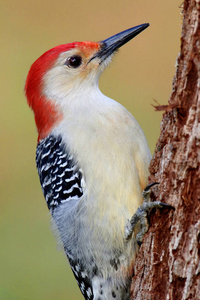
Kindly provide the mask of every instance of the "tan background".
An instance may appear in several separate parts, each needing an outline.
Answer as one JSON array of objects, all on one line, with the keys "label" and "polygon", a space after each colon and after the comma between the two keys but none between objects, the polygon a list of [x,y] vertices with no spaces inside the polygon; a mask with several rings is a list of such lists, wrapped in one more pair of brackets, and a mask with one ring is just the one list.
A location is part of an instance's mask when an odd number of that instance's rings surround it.
[{"label": "tan background", "polygon": [[135,39],[124,46],[116,56],[112,64],[101,77],[100,88],[107,95],[120,102],[132,112],[141,125],[147,137],[152,153],[159,135],[160,127],[161,113],[155,112],[152,106],[155,98],[160,104],[166,104],[171,92],[171,84],[175,69],[175,63],[179,51],[181,24],[181,1],[173,0],[157,0],[97,1],[91,0],[83,1],[65,0],[49,1],[45,0],[35,1],[17,1],[5,0],[0,2],[0,64],[1,68],[0,77],[0,138],[1,142],[0,167],[0,299],[7,300],[36,300],[82,299],[81,295],[62,251],[58,251],[55,239],[50,230],[48,211],[41,190],[35,166],[35,150],[37,136],[33,116],[26,103],[23,91],[25,79],[30,66],[41,54],[50,48],[60,44],[76,41],[87,40],[98,41],[133,26],[150,21],[151,26]]}]

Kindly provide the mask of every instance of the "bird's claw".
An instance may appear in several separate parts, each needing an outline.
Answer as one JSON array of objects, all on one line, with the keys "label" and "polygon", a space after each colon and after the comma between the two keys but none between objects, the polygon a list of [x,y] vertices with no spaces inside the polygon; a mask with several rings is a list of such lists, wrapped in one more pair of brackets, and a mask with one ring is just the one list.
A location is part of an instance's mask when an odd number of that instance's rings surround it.
[{"label": "bird's claw", "polygon": [[148,222],[147,217],[148,212],[153,208],[165,208],[174,209],[174,207],[168,204],[160,202],[161,201],[150,202],[149,200],[150,190],[154,185],[158,184],[157,182],[149,184],[143,191],[142,194],[144,200],[140,207],[139,206],[136,212],[131,219],[127,223],[125,229],[125,236],[126,240],[128,240],[130,236],[131,236],[138,221],[140,221],[140,231],[137,233],[136,238],[138,245],[141,245],[144,234],[148,231],[149,226]]}]

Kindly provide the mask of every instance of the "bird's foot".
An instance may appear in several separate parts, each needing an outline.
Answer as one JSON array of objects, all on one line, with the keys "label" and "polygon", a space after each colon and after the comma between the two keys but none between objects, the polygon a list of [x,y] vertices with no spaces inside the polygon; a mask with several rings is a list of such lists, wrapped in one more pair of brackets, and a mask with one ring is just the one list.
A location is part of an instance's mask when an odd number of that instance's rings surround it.
[{"label": "bird's foot", "polygon": [[161,201],[150,202],[149,200],[149,196],[151,191],[151,187],[159,183],[155,182],[150,184],[143,190],[142,195],[144,200],[142,204],[138,208],[136,212],[131,219],[127,223],[125,227],[125,236],[126,240],[128,240],[130,236],[131,236],[138,221],[140,221],[141,226],[140,227],[140,231],[137,233],[136,238],[138,245],[141,245],[144,234],[148,231],[149,226],[148,222],[147,217],[148,212],[153,208],[164,208],[166,207],[170,209],[174,209],[174,207],[165,203],[159,202]]}]

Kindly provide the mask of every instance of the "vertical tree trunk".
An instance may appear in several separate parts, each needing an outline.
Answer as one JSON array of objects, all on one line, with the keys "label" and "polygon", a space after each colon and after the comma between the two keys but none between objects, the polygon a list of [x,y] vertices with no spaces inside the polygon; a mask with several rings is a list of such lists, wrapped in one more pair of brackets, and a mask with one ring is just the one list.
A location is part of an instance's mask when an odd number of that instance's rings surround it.
[{"label": "vertical tree trunk", "polygon": [[[141,300],[152,299],[177,299],[200,299],[200,0],[185,0],[183,4],[183,24],[181,40],[181,51],[178,58],[176,74],[173,83],[173,88],[169,103],[166,107],[161,126],[161,134],[156,146],[155,153],[150,166],[150,182],[157,182],[161,183],[152,190],[152,198],[175,206],[175,211],[164,210],[151,213],[150,220],[150,228],[144,239],[136,260],[131,290],[133,299]],[[157,107],[158,111],[164,107]]]}]

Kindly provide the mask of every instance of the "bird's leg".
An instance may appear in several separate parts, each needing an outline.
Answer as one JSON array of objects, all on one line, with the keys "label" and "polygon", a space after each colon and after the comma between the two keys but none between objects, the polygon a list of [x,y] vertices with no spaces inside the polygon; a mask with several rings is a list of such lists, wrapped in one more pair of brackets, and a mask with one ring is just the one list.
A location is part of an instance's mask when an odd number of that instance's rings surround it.
[{"label": "bird's leg", "polygon": [[162,208],[166,207],[172,209],[170,208],[175,208],[170,205],[166,204],[159,201],[151,202],[149,200],[149,196],[151,191],[151,187],[159,183],[155,182],[150,184],[143,190],[142,195],[144,200],[140,207],[139,206],[136,212],[131,219],[127,223],[125,227],[125,237],[127,241],[132,234],[138,221],[140,221],[141,226],[140,230],[137,234],[136,236],[136,240],[139,245],[141,245],[144,234],[148,231],[149,226],[148,222],[147,217],[148,212],[153,208]]}]

